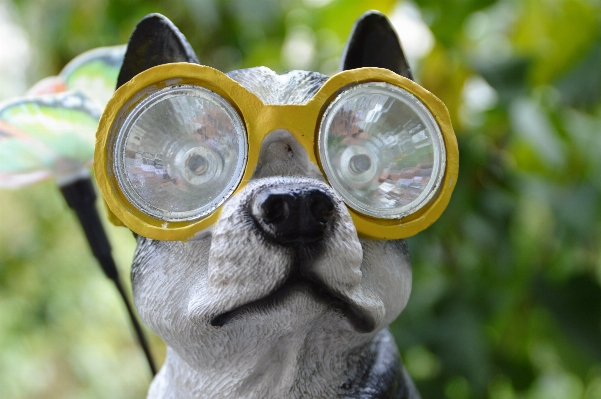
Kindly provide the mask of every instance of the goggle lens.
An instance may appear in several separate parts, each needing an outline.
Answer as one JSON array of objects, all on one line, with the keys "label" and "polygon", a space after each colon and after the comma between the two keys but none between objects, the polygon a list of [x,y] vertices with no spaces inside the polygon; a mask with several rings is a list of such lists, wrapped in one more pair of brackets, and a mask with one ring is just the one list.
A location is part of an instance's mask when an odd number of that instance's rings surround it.
[{"label": "goggle lens", "polygon": [[399,219],[418,210],[429,202],[435,195],[444,175],[445,152],[442,134],[432,114],[420,100],[406,90],[387,83],[364,83],[343,91],[329,106],[324,114],[320,128],[319,149],[322,166],[331,184],[350,207],[361,213],[378,218]]},{"label": "goggle lens", "polygon": [[129,201],[149,216],[166,221],[180,221],[196,219],[211,213],[229,197],[241,180],[247,156],[247,141],[243,122],[236,111],[224,98],[205,88],[189,85],[180,85],[168,87],[153,93],[135,106],[124,122],[115,144],[115,174],[120,188]]}]

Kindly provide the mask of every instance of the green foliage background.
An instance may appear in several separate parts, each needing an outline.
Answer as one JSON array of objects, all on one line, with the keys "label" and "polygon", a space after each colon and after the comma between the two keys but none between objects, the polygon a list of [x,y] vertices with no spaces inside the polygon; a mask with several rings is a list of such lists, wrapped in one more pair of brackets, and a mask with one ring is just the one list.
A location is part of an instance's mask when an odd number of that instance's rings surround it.
[{"label": "green foliage background", "polygon": [[[595,0],[422,0],[415,2],[435,37],[434,47],[415,67],[417,81],[445,101],[452,115],[461,153],[460,178],[449,208],[434,226],[409,240],[413,260],[414,288],[408,307],[392,327],[407,365],[424,398],[554,399],[601,399],[601,1]],[[144,359],[132,339],[125,314],[115,292],[94,264],[74,218],[51,182],[12,192],[0,191],[0,398],[143,398],[150,380]],[[28,73],[30,83],[59,71],[73,56],[94,47],[125,43],[137,21],[150,11],[164,13],[186,34],[203,63],[225,70],[264,65],[281,72],[288,68],[281,49],[295,31],[314,43],[315,53],[306,68],[333,74],[354,19],[371,7],[391,14],[397,4],[394,0],[335,0],[325,5],[306,0],[12,0],[18,24],[24,27],[33,46],[34,58]],[[123,276],[128,276],[135,241],[127,230],[108,226]],[[470,101],[468,87],[487,87],[485,82],[494,89],[492,102]],[[155,336],[152,349],[164,357],[163,344]]]}]

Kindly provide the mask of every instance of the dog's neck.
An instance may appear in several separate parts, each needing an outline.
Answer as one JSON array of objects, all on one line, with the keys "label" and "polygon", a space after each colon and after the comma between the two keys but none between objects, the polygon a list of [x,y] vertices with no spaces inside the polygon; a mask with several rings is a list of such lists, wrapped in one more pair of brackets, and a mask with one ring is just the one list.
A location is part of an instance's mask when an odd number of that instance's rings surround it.
[{"label": "dog's neck", "polygon": [[305,399],[329,397],[394,398],[408,398],[414,388],[399,371],[401,367],[397,351],[392,338],[388,330],[383,330],[365,344],[353,348],[337,345],[338,348],[344,348],[341,353],[333,353],[329,350],[325,350],[327,342],[315,342],[315,337],[299,334],[285,337],[276,345],[269,354],[261,358],[248,357],[245,361],[218,367],[205,368],[201,365],[191,365],[180,357],[175,350],[169,348],[165,364],[153,382],[149,394],[148,399],[210,398],[284,398]]}]

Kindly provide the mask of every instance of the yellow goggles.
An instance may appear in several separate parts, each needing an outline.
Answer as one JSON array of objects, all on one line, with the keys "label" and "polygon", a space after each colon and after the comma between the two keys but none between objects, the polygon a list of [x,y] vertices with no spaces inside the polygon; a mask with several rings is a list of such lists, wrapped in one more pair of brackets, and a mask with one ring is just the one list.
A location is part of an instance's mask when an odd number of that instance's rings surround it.
[{"label": "yellow goggles", "polygon": [[271,132],[282,130],[289,132],[306,150],[310,161],[319,167],[327,181],[346,203],[359,235],[364,238],[397,239],[412,236],[434,223],[446,208],[457,180],[458,168],[458,148],[447,109],[438,98],[414,82],[385,69],[365,68],[343,71],[328,79],[309,101],[300,105],[265,105],[257,96],[223,73],[210,67],[186,63],[158,65],[139,74],[116,91],[106,107],[98,128],[94,165],[97,181],[114,223],[124,225],[139,235],[160,240],[185,240],[217,222],[223,203],[245,187],[255,171],[263,139]]}]

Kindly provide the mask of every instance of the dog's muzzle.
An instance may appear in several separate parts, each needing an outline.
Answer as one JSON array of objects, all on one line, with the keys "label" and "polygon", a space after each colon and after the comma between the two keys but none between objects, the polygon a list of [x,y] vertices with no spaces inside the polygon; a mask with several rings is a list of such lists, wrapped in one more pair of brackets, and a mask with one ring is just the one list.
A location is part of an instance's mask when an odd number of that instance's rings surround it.
[{"label": "dog's muzzle", "polygon": [[334,202],[328,193],[317,187],[300,186],[295,184],[268,186],[257,192],[250,204],[250,213],[262,232],[271,240],[284,245],[300,245],[313,243],[321,240],[331,224],[334,214]]}]

